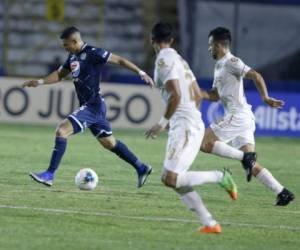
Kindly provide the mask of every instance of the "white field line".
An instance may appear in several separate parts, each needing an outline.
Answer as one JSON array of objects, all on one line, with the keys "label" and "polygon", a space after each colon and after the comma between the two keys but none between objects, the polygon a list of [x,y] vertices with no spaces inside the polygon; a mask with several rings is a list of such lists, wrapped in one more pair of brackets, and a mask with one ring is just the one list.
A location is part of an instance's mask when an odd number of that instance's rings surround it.
[{"label": "white field line", "polygon": [[[161,217],[134,216],[115,214],[104,212],[82,211],[78,210],[66,209],[62,209],[44,208],[38,207],[22,206],[4,205],[0,205],[0,209],[9,209],[24,210],[44,212],[50,213],[67,214],[78,214],[92,216],[111,217],[116,218],[131,219],[135,220],[152,221],[171,222],[190,223],[196,223],[200,224],[198,220],[185,219],[181,218]],[[300,227],[296,227],[283,225],[274,225],[258,224],[240,223],[225,221],[220,223],[223,225],[236,226],[240,227],[259,228],[274,229],[278,229],[296,231],[300,231]]]}]

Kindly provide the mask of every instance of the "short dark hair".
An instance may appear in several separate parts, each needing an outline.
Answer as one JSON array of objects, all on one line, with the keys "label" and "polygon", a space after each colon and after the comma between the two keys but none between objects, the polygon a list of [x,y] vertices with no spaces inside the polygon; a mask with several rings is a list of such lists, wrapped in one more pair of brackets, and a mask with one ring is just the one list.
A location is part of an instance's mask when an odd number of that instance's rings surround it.
[{"label": "short dark hair", "polygon": [[230,46],[231,42],[231,34],[230,30],[224,27],[218,27],[210,31],[208,37],[213,37],[214,41],[221,42],[223,42],[225,45]]},{"label": "short dark hair", "polygon": [[69,37],[75,33],[79,32],[80,33],[78,29],[76,27],[72,26],[70,27],[65,28],[61,33],[60,38],[61,39],[66,39],[71,38]]},{"label": "short dark hair", "polygon": [[157,43],[164,42],[171,42],[171,41],[173,37],[173,28],[171,24],[166,22],[157,22],[153,27],[151,33],[151,37],[154,42],[159,42]]}]

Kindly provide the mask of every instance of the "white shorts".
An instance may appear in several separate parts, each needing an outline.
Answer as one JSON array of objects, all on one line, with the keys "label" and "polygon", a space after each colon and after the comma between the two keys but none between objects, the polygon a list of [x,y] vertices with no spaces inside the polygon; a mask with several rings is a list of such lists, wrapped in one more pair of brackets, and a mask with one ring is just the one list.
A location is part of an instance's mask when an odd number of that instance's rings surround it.
[{"label": "white shorts", "polygon": [[255,144],[254,134],[255,130],[255,121],[253,117],[249,115],[245,114],[233,114],[235,115],[230,114],[225,116],[218,122],[211,124],[210,126],[213,131],[218,138],[222,141],[226,143],[230,143],[234,148],[240,148],[245,145],[250,144],[254,146]]},{"label": "white shorts", "polygon": [[164,162],[164,169],[169,170],[173,172],[178,173],[188,170],[195,159],[200,149],[201,144],[203,139],[205,129],[203,123],[200,123],[198,127],[189,126],[183,122],[184,123],[179,123],[171,130],[169,130],[168,136],[168,140],[166,150],[166,154]]}]

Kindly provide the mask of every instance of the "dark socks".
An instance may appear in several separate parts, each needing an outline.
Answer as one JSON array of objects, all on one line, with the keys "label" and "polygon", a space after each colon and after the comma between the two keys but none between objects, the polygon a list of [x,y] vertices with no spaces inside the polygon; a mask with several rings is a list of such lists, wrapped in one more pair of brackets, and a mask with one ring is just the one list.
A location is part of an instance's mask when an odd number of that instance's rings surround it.
[{"label": "dark socks", "polygon": [[137,157],[127,148],[127,146],[120,141],[117,141],[117,142],[115,146],[111,151],[118,155],[121,159],[122,159],[133,166],[138,172],[142,172],[143,171],[145,167],[143,163],[139,161]]},{"label": "dark socks", "polygon": [[47,170],[53,174],[54,174],[58,167],[64,154],[66,147],[67,143],[67,139],[62,137],[56,137],[55,142],[55,146],[53,150],[51,159],[49,167]]}]

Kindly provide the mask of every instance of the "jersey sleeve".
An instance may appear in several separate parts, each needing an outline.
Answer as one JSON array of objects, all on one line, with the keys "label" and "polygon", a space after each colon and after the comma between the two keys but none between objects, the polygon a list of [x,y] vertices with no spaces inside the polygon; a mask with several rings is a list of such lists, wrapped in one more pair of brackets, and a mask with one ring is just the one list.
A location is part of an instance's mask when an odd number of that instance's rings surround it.
[{"label": "jersey sleeve", "polygon": [[231,57],[226,63],[226,67],[229,72],[234,75],[238,77],[244,77],[251,68],[244,63],[241,59],[235,57]]},{"label": "jersey sleeve", "polygon": [[92,55],[92,59],[94,63],[98,63],[103,64],[107,63],[108,60],[111,54],[110,52],[105,50],[101,48],[92,48],[91,53]]},{"label": "jersey sleeve", "polygon": [[172,80],[179,79],[178,71],[176,69],[176,61],[171,58],[160,58],[157,62],[156,67],[157,71],[157,75],[161,82],[164,84],[169,80]]}]

